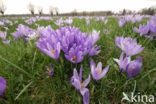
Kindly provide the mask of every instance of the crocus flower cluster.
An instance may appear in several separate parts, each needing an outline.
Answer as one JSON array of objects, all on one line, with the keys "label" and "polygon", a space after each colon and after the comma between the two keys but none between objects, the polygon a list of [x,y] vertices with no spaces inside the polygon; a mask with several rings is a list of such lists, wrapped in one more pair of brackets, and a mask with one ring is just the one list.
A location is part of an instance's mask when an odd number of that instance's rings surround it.
[{"label": "crocus flower cluster", "polygon": [[151,18],[151,20],[147,22],[147,25],[143,24],[143,25],[140,24],[139,28],[135,27],[134,26],[134,30],[135,32],[140,34],[140,36],[144,36],[150,39],[156,39],[156,20],[152,20]]},{"label": "crocus flower cluster", "polygon": [[89,54],[89,57],[95,55],[96,55],[101,51],[97,50],[101,47],[94,45],[97,41],[99,38],[99,32],[96,32],[95,30],[90,34],[80,32],[80,29],[78,28],[73,27],[73,28],[68,26],[57,29],[56,31],[54,30],[49,26],[45,27],[47,28],[42,27],[38,28],[38,33],[40,34],[40,38],[38,42],[36,42],[37,47],[44,53],[49,56],[56,60],[58,60],[61,50],[64,52],[66,59],[73,63],[79,63],[82,61],[83,61],[85,55]]},{"label": "crocus flower cluster", "polygon": [[6,80],[2,77],[0,77],[0,98],[3,97],[3,94],[6,88],[6,84],[7,84]]},{"label": "crocus flower cluster", "polygon": [[13,22],[7,19],[3,19],[5,20],[2,20],[4,24],[9,25],[11,25],[12,27],[13,23]]},{"label": "crocus flower cluster", "polygon": [[[85,81],[82,82],[82,66],[81,66],[79,74],[78,73],[76,69],[74,69],[73,76],[71,78],[71,84],[80,92],[83,97],[83,103],[85,104],[89,104],[89,90],[90,89],[86,88],[90,81],[90,74],[88,77]],[[97,68],[93,60],[91,60],[90,64],[91,72],[93,79],[93,80],[97,81],[104,77],[108,71],[109,70],[109,66],[106,67],[106,68],[102,70],[102,64],[100,61],[97,66]]]},{"label": "crocus flower cluster", "polygon": [[125,16],[120,18],[118,22],[119,26],[120,27],[121,27],[126,23],[132,21],[130,22],[134,23],[138,22],[142,20],[143,16],[138,15],[132,16],[134,15],[125,15]]},{"label": "crocus flower cluster", "polygon": [[29,27],[22,24],[19,24],[18,27],[14,33],[12,33],[10,34],[16,38],[16,39],[20,38],[28,40],[36,39],[35,38],[39,36],[36,34],[36,31],[30,28]]},{"label": "crocus flower cluster", "polygon": [[56,25],[61,26],[65,23],[66,24],[67,24],[71,25],[73,21],[73,19],[71,18],[67,18],[69,19],[64,20],[62,18],[58,19],[55,23]]},{"label": "crocus flower cluster", "polygon": [[30,17],[32,18],[27,18],[29,19],[25,20],[25,24],[26,23],[30,25],[36,22],[37,20],[37,18],[35,17]]},{"label": "crocus flower cluster", "polygon": [[120,59],[114,59],[114,62],[115,60],[118,64],[120,68],[120,73],[124,71],[128,72],[127,73],[128,79],[129,79],[134,76],[138,74],[140,72],[142,64],[142,58],[138,58],[135,60],[131,61],[131,57],[134,55],[136,55],[140,53],[142,50],[143,52],[144,47],[141,47],[141,45],[137,45],[137,42],[135,38],[133,41],[133,39],[129,37],[127,38],[121,37],[117,37],[115,38],[116,46],[119,47],[122,51],[122,52],[120,56]]}]

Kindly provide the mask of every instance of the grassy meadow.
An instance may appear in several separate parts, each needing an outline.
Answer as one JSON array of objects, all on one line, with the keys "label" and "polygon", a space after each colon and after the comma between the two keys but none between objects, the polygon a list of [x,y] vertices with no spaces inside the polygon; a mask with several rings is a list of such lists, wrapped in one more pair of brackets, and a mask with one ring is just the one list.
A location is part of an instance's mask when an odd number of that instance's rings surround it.
[{"label": "grassy meadow", "polygon": [[[144,37],[140,37],[139,34],[134,32],[133,28],[137,27],[141,24],[146,24],[149,18],[145,18],[137,23],[132,24],[131,22],[127,23],[122,27],[120,28],[118,24],[118,18],[114,17],[105,17],[108,21],[106,24],[93,18],[89,18],[91,24],[87,25],[86,22],[86,18],[81,19],[77,17],[72,17],[73,21],[70,27],[75,27],[80,28],[80,31],[84,33],[90,33],[94,30],[100,31],[100,37],[96,44],[101,46],[99,54],[89,58],[85,56],[83,61],[77,64],[73,64],[66,59],[63,52],[60,53],[60,60],[59,62],[53,59],[42,52],[35,44],[39,38],[34,39],[29,41],[25,44],[23,43],[22,39],[18,39],[16,43],[14,40],[14,37],[10,34],[14,32],[20,23],[34,29],[38,28],[37,24],[44,27],[49,25],[55,30],[59,28],[55,23],[60,17],[54,17],[53,20],[40,20],[30,24],[25,23],[23,18],[19,18],[13,19],[8,17],[8,20],[12,21],[14,25],[4,25],[9,29],[7,30],[3,27],[5,26],[0,26],[0,31],[7,31],[7,39],[10,39],[10,44],[4,44],[0,39],[0,76],[7,80],[7,87],[4,94],[6,99],[0,99],[0,104],[82,104],[83,102],[81,94],[71,85],[70,80],[73,74],[73,69],[75,68],[79,71],[81,65],[83,65],[83,79],[86,79],[91,72],[90,67],[90,60],[94,59],[95,63],[102,62],[103,68],[109,65],[110,67],[109,71],[103,78],[96,82],[93,80],[91,80],[87,87],[90,92],[90,104],[120,104],[123,96],[123,91],[131,97],[131,92],[138,93],[138,92],[144,95],[156,95],[156,39],[151,40]],[[135,38],[137,39],[137,43],[145,47],[143,51],[137,55],[133,56],[132,59],[137,59],[135,58],[142,57],[143,63],[140,73],[127,81],[127,76],[126,72],[120,73],[120,69],[117,63],[112,58],[119,58],[121,53],[121,49],[117,48],[115,44],[115,36],[121,36]],[[55,70],[53,76],[50,76],[42,70],[51,64]],[[104,29],[109,30],[109,33],[104,33],[103,31]],[[67,17],[62,17],[64,20],[69,18]],[[124,101],[123,104],[131,103]],[[61,27],[68,25],[69,24],[64,24]],[[19,23],[14,23],[16,20]]]}]

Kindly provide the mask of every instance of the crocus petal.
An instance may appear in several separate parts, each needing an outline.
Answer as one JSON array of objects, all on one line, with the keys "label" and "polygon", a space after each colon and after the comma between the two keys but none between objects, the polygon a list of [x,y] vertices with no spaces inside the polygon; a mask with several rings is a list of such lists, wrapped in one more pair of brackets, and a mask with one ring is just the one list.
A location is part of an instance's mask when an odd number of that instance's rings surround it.
[{"label": "crocus petal", "polygon": [[75,67],[74,69],[74,78],[79,79],[78,73]]},{"label": "crocus petal", "polygon": [[6,83],[7,83],[5,79],[2,77],[0,77],[0,96],[2,96],[6,88]]},{"label": "crocus petal", "polygon": [[73,86],[78,90],[80,90],[81,86],[79,79],[77,79],[73,77],[72,77],[70,81]]},{"label": "crocus petal", "polygon": [[93,58],[90,62],[91,73],[92,72],[93,73],[95,69],[95,64]]},{"label": "crocus petal", "polygon": [[97,70],[95,71],[100,70],[101,73],[102,67],[102,62],[98,62],[98,64],[96,69]]},{"label": "crocus petal", "polygon": [[104,69],[103,70],[101,74],[99,74],[99,76],[97,77],[97,81],[98,80],[104,77],[108,71],[109,70],[109,66],[108,66]]},{"label": "crocus petal", "polygon": [[90,74],[89,76],[83,83],[83,87],[85,87],[89,84],[90,80]]},{"label": "crocus petal", "polygon": [[89,90],[86,88],[82,88],[80,91],[80,92],[83,97],[83,103],[85,104],[89,104]]},{"label": "crocus petal", "polygon": [[127,73],[128,79],[129,79],[134,76],[138,74],[140,72],[142,64],[142,58],[139,58],[129,63],[127,67]]}]

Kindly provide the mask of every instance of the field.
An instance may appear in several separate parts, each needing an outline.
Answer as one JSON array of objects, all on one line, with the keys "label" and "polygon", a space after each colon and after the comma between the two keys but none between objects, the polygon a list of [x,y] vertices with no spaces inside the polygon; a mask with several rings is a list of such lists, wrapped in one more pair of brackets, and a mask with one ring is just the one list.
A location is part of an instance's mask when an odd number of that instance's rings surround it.
[{"label": "field", "polygon": [[[73,75],[74,67],[79,73],[82,64],[82,72],[83,82],[90,74],[90,81],[86,88],[89,90],[89,100],[90,104],[108,104],[131,103],[127,101],[121,101],[123,97],[123,92],[127,94],[130,98],[132,92],[136,95],[146,95],[150,96],[151,95],[156,96],[156,39],[153,38],[151,39],[140,35],[134,31],[134,27],[138,28],[140,24],[146,24],[149,20],[155,17],[145,16],[139,21],[134,23],[130,21],[126,22],[121,28],[118,23],[121,17],[117,16],[112,16],[110,17],[104,17],[103,19],[99,19],[103,17],[47,17],[17,18],[2,18],[1,21],[8,20],[13,23],[6,23],[0,26],[0,31],[6,31],[7,35],[5,39],[0,39],[0,76],[6,79],[7,83],[6,89],[4,93],[4,98],[0,100],[0,104],[83,104],[83,97],[81,93],[71,84],[71,78]],[[58,59],[57,60],[44,53],[36,44],[40,37],[40,35],[33,39],[25,39],[25,37],[17,38],[10,34],[15,32],[20,23],[34,30],[36,34],[40,34],[39,27],[46,26],[50,25],[53,30],[56,30],[66,26],[80,28],[80,32],[85,33],[92,34],[94,30],[99,31],[99,38],[95,44],[102,47],[98,49],[101,50],[99,54],[89,57],[85,55],[82,61],[75,63],[68,60],[65,56],[65,52],[61,51]],[[136,39],[138,45],[143,45],[141,46],[145,48],[140,52],[130,57],[132,61],[140,57],[142,58],[142,64],[140,72],[128,79],[127,76],[126,71],[120,73],[120,68],[118,64],[114,60],[114,58],[119,58],[122,51],[116,44],[115,39],[122,36],[125,37],[131,37],[132,39]],[[102,62],[102,67],[103,69],[109,65],[109,69],[107,73],[104,77],[97,81],[93,79],[91,72],[90,63],[91,59],[93,59],[95,63]],[[45,69],[51,64],[54,70],[53,75],[49,75],[42,70]],[[6,44],[6,38],[8,40],[10,40],[10,43]],[[63,23],[60,21],[65,21],[67,20],[69,21]],[[149,102],[147,101],[144,99],[145,102]],[[75,59],[73,55],[73,60]]]}]

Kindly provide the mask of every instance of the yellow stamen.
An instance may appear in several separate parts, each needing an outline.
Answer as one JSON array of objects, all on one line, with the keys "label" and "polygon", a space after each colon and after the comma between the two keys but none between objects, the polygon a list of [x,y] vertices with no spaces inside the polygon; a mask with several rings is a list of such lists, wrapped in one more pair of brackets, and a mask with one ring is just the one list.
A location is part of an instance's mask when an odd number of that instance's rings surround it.
[{"label": "yellow stamen", "polygon": [[83,86],[83,83],[80,83],[81,86]]},{"label": "yellow stamen", "polygon": [[51,70],[48,68],[47,69],[47,70],[50,74]]},{"label": "yellow stamen", "polygon": [[73,59],[76,63],[76,56],[73,56]]},{"label": "yellow stamen", "polygon": [[100,69],[97,69],[97,72],[100,73],[101,72]]},{"label": "yellow stamen", "polygon": [[55,50],[52,50],[52,53],[55,54]]}]

